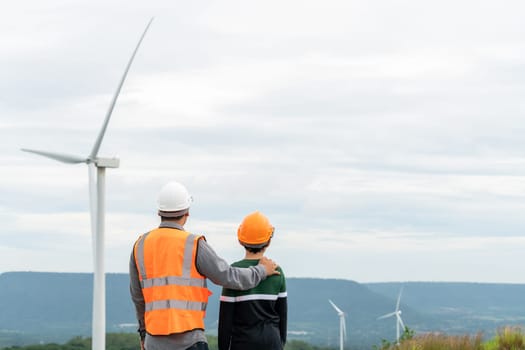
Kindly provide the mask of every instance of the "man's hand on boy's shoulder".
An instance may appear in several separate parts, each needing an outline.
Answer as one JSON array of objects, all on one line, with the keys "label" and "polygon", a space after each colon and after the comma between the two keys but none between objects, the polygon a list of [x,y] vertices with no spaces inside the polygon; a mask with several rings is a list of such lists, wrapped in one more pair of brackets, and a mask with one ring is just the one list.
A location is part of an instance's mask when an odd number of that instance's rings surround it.
[{"label": "man's hand on boy's shoulder", "polygon": [[278,266],[279,265],[272,260],[268,258],[263,256],[259,261],[259,264],[264,266],[266,273],[267,276],[275,275],[279,275],[281,273],[277,270]]}]

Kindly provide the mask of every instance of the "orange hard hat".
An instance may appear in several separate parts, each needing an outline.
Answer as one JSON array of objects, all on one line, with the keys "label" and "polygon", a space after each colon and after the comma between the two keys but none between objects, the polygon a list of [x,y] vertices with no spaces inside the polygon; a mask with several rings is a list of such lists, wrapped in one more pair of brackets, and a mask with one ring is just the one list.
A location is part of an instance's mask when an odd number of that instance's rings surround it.
[{"label": "orange hard hat", "polygon": [[270,223],[267,217],[258,211],[255,211],[244,218],[238,229],[238,239],[243,246],[254,248],[260,248],[265,246],[271,238],[273,236],[274,228]]}]

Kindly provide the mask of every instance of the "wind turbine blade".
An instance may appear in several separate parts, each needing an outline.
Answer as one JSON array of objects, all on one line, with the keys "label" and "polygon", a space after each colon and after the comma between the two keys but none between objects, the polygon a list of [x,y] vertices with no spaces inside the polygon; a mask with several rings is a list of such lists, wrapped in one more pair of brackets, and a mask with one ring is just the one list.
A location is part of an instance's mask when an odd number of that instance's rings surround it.
[{"label": "wind turbine blade", "polygon": [[87,159],[82,157],[71,155],[51,152],[28,149],[26,149],[22,148],[21,150],[25,152],[37,154],[42,156],[56,160],[65,163],[73,164],[82,163],[86,163]]},{"label": "wind turbine blade", "polygon": [[94,163],[88,164],[89,186],[90,215],[91,227],[92,241],[93,262],[95,266],[95,254],[94,254],[96,247],[96,240],[97,236],[96,232],[97,228],[96,229],[97,217],[97,198],[96,175],[96,168]]},{"label": "wind turbine blade", "polygon": [[329,299],[328,302],[329,300],[329,302],[339,315],[344,314],[344,312],[340,309]]},{"label": "wind turbine blade", "polygon": [[396,307],[396,311],[400,310],[399,309],[401,296],[402,295],[403,287],[401,287],[398,297]]},{"label": "wind turbine blade", "polygon": [[105,119],[89,157],[89,159],[94,160],[96,157],[100,148],[103,138],[113,110],[117,99],[119,95],[124,82],[132,63],[137,52],[145,35],[151,24],[154,18],[152,17],[148,23],[139,40],[134,50],[116,90],[105,117]]},{"label": "wind turbine blade", "polygon": [[405,329],[405,326],[399,314],[396,314],[397,318],[398,321],[401,326],[401,327],[404,333]]},{"label": "wind turbine blade", "polygon": [[377,318],[378,320],[380,319],[384,319],[398,314],[395,312],[391,312],[393,313],[389,313],[384,315]]}]

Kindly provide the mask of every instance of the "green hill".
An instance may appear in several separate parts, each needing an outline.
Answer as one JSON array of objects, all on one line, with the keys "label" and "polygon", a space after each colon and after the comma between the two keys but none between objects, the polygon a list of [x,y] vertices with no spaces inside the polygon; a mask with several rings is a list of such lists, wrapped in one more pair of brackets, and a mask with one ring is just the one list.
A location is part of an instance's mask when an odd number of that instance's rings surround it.
[{"label": "green hill", "polygon": [[[11,272],[0,274],[0,346],[15,345],[43,342],[64,342],[75,336],[89,336],[91,327],[92,275],[77,273],[55,273]],[[348,344],[354,349],[368,348],[384,339],[395,339],[395,324],[393,319],[377,320],[378,316],[394,311],[400,283],[385,283],[363,284],[347,280],[307,278],[288,278],[289,322],[290,339],[298,339],[324,346],[335,346],[338,341],[339,323],[337,315],[328,302],[331,298],[347,315]],[[417,332],[437,331],[451,333],[474,333],[478,331],[493,332],[498,326],[506,324],[525,324],[525,285],[504,285],[461,283],[403,283],[404,288],[401,306],[405,323]],[[106,280],[107,298],[107,332],[134,332],[136,328],[134,309],[129,297],[128,274],[107,274]],[[213,293],[209,303],[206,321],[209,334],[216,334],[220,288],[210,283],[209,287]]]}]

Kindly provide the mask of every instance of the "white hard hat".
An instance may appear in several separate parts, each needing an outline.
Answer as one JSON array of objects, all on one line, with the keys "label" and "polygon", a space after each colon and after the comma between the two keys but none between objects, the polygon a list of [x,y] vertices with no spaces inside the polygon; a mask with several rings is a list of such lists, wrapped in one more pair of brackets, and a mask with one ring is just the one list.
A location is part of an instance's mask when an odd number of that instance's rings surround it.
[{"label": "white hard hat", "polygon": [[158,206],[159,215],[166,217],[176,217],[181,216],[187,213],[190,206],[193,201],[192,197],[184,186],[180,182],[172,181],[163,186],[159,193],[157,202]]}]

